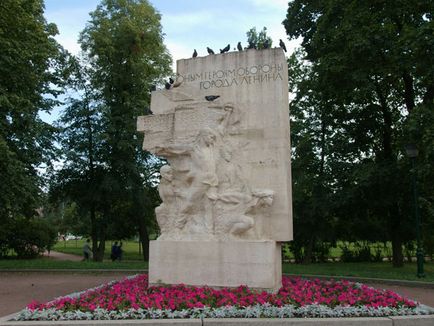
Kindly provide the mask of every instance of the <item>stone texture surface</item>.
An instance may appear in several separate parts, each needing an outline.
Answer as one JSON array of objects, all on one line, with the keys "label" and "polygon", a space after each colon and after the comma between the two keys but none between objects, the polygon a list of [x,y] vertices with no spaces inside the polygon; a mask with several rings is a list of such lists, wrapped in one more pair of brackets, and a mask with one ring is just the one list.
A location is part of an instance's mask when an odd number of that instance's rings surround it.
[{"label": "stone texture surface", "polygon": [[165,158],[169,164],[161,168],[159,191],[162,203],[155,211],[161,234],[150,246],[150,283],[182,283],[191,285],[236,286],[242,284],[258,288],[277,289],[281,282],[280,247],[276,242],[292,240],[292,220],[287,65],[283,51],[279,48],[258,51],[252,50],[214,55],[177,61],[177,79],[171,88],[151,92],[151,115],[138,118],[137,130],[144,133],[143,149]]},{"label": "stone texture surface", "polygon": [[392,320],[385,318],[297,318],[279,319],[260,318],[258,319],[231,319],[227,320],[221,319],[204,319],[204,325],[215,326],[245,326],[249,325],[260,326],[266,325],[279,326],[306,326],[310,325],[327,326],[393,326]]},{"label": "stone texture surface", "polygon": [[205,285],[217,287],[230,286],[234,287],[244,284],[257,288],[276,290],[281,287],[281,247],[274,241],[161,241],[157,240],[150,243],[150,254],[149,279],[150,284],[176,284],[181,283],[200,286]]},{"label": "stone texture surface", "polygon": [[201,326],[202,324],[201,319],[182,319],[176,320],[172,319],[152,320],[112,320],[80,321],[33,321],[13,322],[0,319],[0,326],[7,326],[5,325],[14,326],[71,326],[75,325],[80,326],[101,326],[105,325],[118,326],[135,326],[139,325],[152,326]]},{"label": "stone texture surface", "polygon": [[428,316],[400,316],[390,317],[390,318],[393,322],[393,326],[433,326],[434,324],[434,315],[430,315]]},{"label": "stone texture surface", "polygon": [[170,165],[163,168],[160,192],[163,202],[156,210],[157,220],[161,229],[161,240],[268,240],[285,241],[292,240],[292,222],[287,64],[282,50],[277,48],[258,51],[252,50],[214,55],[177,61],[177,87],[152,92],[151,107],[153,115],[138,118],[137,129],[145,134],[143,148],[167,159]]},{"label": "stone texture surface", "polygon": [[15,322],[8,321],[8,318],[0,318],[0,326],[75,326],[100,326],[105,325],[118,326],[133,326],[137,325],[160,326],[193,326],[197,325],[208,326],[237,326],[252,325],[259,326],[263,325],[284,326],[306,326],[310,325],[327,326],[433,326],[434,316],[403,316],[405,317],[373,318],[310,318],[270,319],[266,318],[254,319],[235,319],[231,318],[223,319],[203,319],[203,321],[199,319],[182,319],[178,320],[174,319],[156,320],[114,320],[106,321],[102,320],[98,321],[37,321]]}]

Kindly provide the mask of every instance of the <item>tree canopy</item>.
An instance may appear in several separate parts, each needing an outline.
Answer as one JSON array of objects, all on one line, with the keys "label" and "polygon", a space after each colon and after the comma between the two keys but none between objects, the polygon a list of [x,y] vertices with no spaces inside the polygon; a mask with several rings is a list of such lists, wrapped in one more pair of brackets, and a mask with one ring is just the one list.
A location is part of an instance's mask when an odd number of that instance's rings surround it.
[{"label": "tree canopy", "polygon": [[153,161],[150,155],[141,150],[142,139],[136,131],[137,116],[149,113],[150,89],[152,85],[158,83],[170,73],[171,58],[164,44],[159,13],[145,0],[103,0],[90,15],[91,19],[80,35],[79,43],[82,49],[82,60],[73,59],[72,64],[75,72],[70,84],[76,89],[78,96],[70,100],[59,124],[63,126],[63,146],[65,165],[59,176],[58,185],[66,182],[64,189],[89,217],[95,259],[100,260],[103,256],[106,238],[126,238],[139,231],[144,247],[143,253],[147,255],[148,236],[147,225],[152,223],[153,209],[159,198],[151,193],[156,193],[155,186],[149,183],[149,166]]},{"label": "tree canopy", "polygon": [[[304,116],[294,116],[306,126],[313,117],[318,117],[322,127],[310,134],[303,132],[304,137],[311,140],[324,138],[328,148],[326,160],[332,171],[326,186],[340,203],[332,213],[340,215],[341,230],[347,229],[352,236],[358,236],[357,227],[362,227],[367,221],[370,226],[363,234],[363,238],[376,234],[378,239],[392,240],[394,265],[399,267],[403,262],[402,243],[412,238],[411,230],[412,218],[409,204],[408,161],[403,154],[403,145],[411,140],[417,142],[421,152],[432,151],[409,127],[419,114],[427,114],[433,110],[434,63],[433,58],[434,44],[432,38],[434,27],[432,19],[433,5],[431,1],[410,2],[406,1],[350,1],[332,0],[317,2],[296,0],[290,2],[284,25],[290,38],[301,38],[303,54],[293,59],[309,66],[309,71],[297,83],[298,87],[296,100],[291,104],[291,111]],[[321,143],[310,145],[317,159],[323,158]],[[426,189],[421,198],[432,203],[433,191]],[[420,165],[431,164],[423,153]],[[374,230],[374,225],[385,232],[368,232]]]},{"label": "tree canopy", "polygon": [[39,0],[24,1],[20,0],[5,0],[0,3],[0,81],[0,222],[2,226],[0,233],[0,247],[4,245],[10,237],[7,233],[8,228],[12,228],[10,232],[14,233],[21,218],[30,219],[36,215],[36,210],[40,204],[40,199],[42,180],[38,170],[43,164],[47,165],[51,163],[53,144],[53,135],[54,128],[40,119],[39,115],[41,111],[49,112],[56,103],[56,97],[59,93],[62,85],[62,73],[61,64],[63,60],[62,49],[53,38],[57,33],[56,25],[47,23],[43,15],[43,2]]}]

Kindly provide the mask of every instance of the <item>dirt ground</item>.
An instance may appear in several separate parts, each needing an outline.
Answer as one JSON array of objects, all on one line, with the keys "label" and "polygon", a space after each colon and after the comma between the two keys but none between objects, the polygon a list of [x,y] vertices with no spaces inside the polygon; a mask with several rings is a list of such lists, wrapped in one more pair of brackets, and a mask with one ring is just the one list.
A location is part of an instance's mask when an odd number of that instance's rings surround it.
[{"label": "dirt ground", "polygon": [[34,300],[45,302],[57,297],[75,292],[84,290],[114,280],[120,280],[129,274],[113,274],[101,273],[97,274],[69,273],[40,273],[33,272],[29,273],[17,272],[0,272],[0,317],[19,311],[29,303]]}]

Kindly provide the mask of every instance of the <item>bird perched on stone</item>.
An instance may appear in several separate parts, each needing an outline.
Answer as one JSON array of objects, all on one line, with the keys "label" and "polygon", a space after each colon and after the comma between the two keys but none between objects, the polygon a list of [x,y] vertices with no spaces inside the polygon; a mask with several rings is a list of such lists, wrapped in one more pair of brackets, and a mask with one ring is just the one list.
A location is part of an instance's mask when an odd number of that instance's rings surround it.
[{"label": "bird perched on stone", "polygon": [[243,49],[241,45],[241,42],[238,42],[237,47],[238,51],[243,51]]},{"label": "bird perched on stone", "polygon": [[207,48],[207,49],[208,54],[212,55],[210,54],[215,54],[213,50],[208,47]]},{"label": "bird perched on stone", "polygon": [[171,85],[175,83],[173,82],[175,82],[173,78],[170,77],[169,80],[169,82]]},{"label": "bird perched on stone", "polygon": [[230,44],[227,45],[227,46],[222,49],[220,49],[220,53],[224,53],[228,52],[230,48]]},{"label": "bird perched on stone", "polygon": [[280,40],[279,45],[284,51],[285,52],[287,52],[286,46],[284,42],[283,43],[282,39],[278,39]]},{"label": "bird perched on stone", "polygon": [[172,85],[168,82],[165,83],[165,88],[166,90],[170,90]]},{"label": "bird perched on stone", "polygon": [[174,88],[179,87],[182,83],[182,81],[175,81],[173,85],[172,84],[172,88]]},{"label": "bird perched on stone", "polygon": [[267,38],[263,44],[263,49],[268,49],[270,46],[269,40]]},{"label": "bird perched on stone", "polygon": [[219,95],[207,95],[209,96],[205,96],[205,99],[208,101],[213,101],[220,97]]},{"label": "bird perched on stone", "polygon": [[198,54],[195,48],[192,56],[194,58],[196,58]]}]

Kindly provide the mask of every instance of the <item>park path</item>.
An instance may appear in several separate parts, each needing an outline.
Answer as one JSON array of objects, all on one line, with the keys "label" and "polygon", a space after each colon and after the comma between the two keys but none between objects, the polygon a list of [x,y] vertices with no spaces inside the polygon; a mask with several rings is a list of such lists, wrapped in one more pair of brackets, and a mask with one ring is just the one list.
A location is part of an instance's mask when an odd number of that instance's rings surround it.
[{"label": "park path", "polygon": [[0,317],[6,316],[22,309],[28,304],[34,300],[41,302],[47,302],[57,297],[84,290],[115,280],[119,280],[133,273],[126,272],[120,273],[80,273],[71,271],[63,272],[48,272],[0,272]]},{"label": "park path", "polygon": [[53,251],[47,252],[46,250],[43,255],[47,257],[49,257],[56,260],[73,261],[81,261],[83,258],[84,257],[76,255],[70,254],[69,254]]}]

